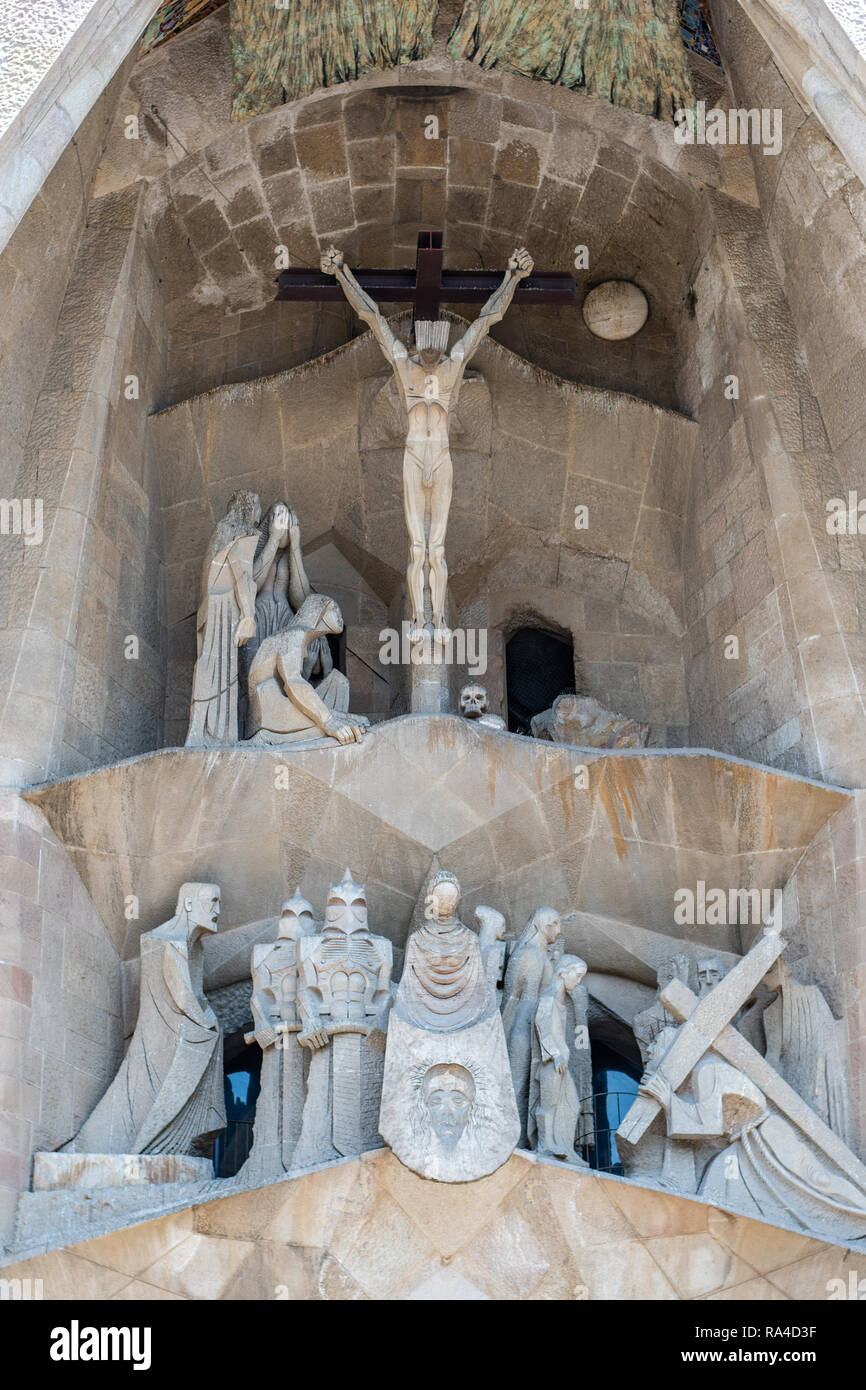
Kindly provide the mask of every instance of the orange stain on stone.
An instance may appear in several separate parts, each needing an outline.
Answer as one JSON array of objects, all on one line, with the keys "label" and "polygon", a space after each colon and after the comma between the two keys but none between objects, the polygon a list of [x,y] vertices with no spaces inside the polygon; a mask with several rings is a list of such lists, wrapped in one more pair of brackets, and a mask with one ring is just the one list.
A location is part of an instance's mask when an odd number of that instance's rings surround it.
[{"label": "orange stain on stone", "polygon": [[453,752],[457,743],[454,727],[454,721],[450,718],[441,719],[437,718],[432,718],[427,720],[428,737],[427,735],[428,750],[430,754],[443,749]]},{"label": "orange stain on stone", "polygon": [[623,832],[620,812],[623,811],[630,826],[634,825],[634,812],[639,806],[639,798],[636,784],[642,779],[642,769],[637,759],[621,758],[611,758],[607,762],[598,787],[599,799],[610,824],[614,843],[618,858],[622,860],[628,857],[628,843]]},{"label": "orange stain on stone", "polygon": [[574,797],[575,791],[573,779],[564,778],[556,785],[559,793],[562,806],[564,824],[566,830],[570,830],[572,817],[574,810]]}]

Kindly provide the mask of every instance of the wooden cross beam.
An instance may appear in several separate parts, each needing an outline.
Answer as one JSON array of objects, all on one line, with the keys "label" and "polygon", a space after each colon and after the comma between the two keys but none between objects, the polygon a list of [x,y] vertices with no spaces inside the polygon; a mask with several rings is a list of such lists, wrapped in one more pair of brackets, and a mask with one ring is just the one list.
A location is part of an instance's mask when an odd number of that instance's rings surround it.
[{"label": "wooden cross beam", "polygon": [[[696,1064],[747,1001],[760,981],[782,953],[785,944],[779,934],[767,931],[737,963],[723,980],[701,999],[663,1057],[659,1068],[674,1092],[684,1083]],[[638,1142],[661,1109],[661,1103],[653,1097],[639,1095],[616,1131],[616,1137],[632,1144]],[[667,1008],[670,985],[658,997]]]},{"label": "wooden cross beam", "polygon": [[[441,303],[484,304],[501,282],[504,270],[475,270],[463,271],[443,269],[443,232],[436,229],[424,229],[419,234],[415,269],[353,269],[360,286],[375,299],[386,302],[413,303],[413,320],[437,320]],[[299,268],[282,271],[277,278],[277,301],[343,301],[343,290],[333,277],[314,269]],[[576,284],[569,272],[533,270],[532,274],[522,280],[514,295],[515,302],[530,304],[577,304]]]},{"label": "wooden cross beam", "polygon": [[[839,1137],[746,1039],[730,1024],[726,1024],[712,1041],[713,1050],[752,1081],[775,1107],[848,1176],[866,1188],[866,1167]],[[660,999],[677,1020],[687,1025],[701,1002],[682,981],[675,979],[661,992]]]}]

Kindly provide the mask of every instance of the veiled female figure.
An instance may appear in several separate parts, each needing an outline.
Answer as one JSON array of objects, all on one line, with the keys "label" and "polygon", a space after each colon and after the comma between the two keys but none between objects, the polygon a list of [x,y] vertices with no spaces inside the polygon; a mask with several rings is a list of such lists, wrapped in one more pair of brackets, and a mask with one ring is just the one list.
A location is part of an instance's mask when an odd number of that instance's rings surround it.
[{"label": "veiled female figure", "polygon": [[462,923],[458,915],[461,892],[456,876],[444,870],[436,870],[427,884],[424,923],[411,933],[407,941],[403,972],[397,994],[395,1007],[400,1015],[418,1028],[433,1032],[455,1031],[467,1027],[488,1015],[495,1006],[495,997],[486,977],[479,939],[476,933]]},{"label": "veiled female figure", "polygon": [[577,1158],[574,1147],[581,1102],[570,1069],[570,1040],[567,1035],[567,995],[576,991],[586,972],[586,963],[578,957],[566,956],[557,967],[552,982],[539,998],[533,1023],[532,1056],[533,1060],[528,1125],[530,1141],[535,1136],[536,1151],[574,1162]]},{"label": "veiled female figure", "polygon": [[561,915],[551,907],[540,907],[533,912],[516,943],[508,963],[504,984],[503,1025],[521,1127],[521,1147],[528,1147],[528,1121],[533,1021],[539,996],[550,983],[553,973],[551,949],[561,934]]},{"label": "veiled female figure", "polygon": [[255,634],[255,599],[254,558],[259,538],[258,523],[261,517],[261,504],[255,492],[242,490],[232,494],[226,514],[213,531],[205,556],[202,574],[202,597],[197,618],[197,658],[193,675],[190,722],[186,745],[200,747],[238,742],[238,648]]}]

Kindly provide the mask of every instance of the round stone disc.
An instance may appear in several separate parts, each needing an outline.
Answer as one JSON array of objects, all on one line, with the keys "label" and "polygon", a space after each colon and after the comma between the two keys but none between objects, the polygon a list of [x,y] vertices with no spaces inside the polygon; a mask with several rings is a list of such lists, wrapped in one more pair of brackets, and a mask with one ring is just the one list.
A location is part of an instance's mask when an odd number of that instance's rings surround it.
[{"label": "round stone disc", "polygon": [[597,337],[614,341],[628,338],[636,334],[643,326],[648,316],[649,308],[646,297],[639,287],[631,282],[613,280],[599,284],[588,293],[583,304],[583,316],[589,330]]}]

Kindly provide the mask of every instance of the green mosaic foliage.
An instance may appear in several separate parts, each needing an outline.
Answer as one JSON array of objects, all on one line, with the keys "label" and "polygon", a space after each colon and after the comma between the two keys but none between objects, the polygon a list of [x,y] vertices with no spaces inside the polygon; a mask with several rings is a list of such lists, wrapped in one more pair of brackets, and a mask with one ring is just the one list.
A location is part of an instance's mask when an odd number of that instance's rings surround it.
[{"label": "green mosaic foliage", "polygon": [[670,120],[676,108],[692,103],[691,83],[681,36],[677,0],[586,0],[586,6],[569,0],[468,0],[449,40],[450,56],[470,60],[487,69],[497,68],[574,89],[649,116]]},{"label": "green mosaic foliage", "polygon": [[277,9],[273,0],[236,0],[230,5],[233,60],[233,120],[259,114],[317,89],[349,81],[375,70],[383,70],[426,57],[431,50],[433,25],[438,11],[438,0],[288,0],[288,8]]}]

